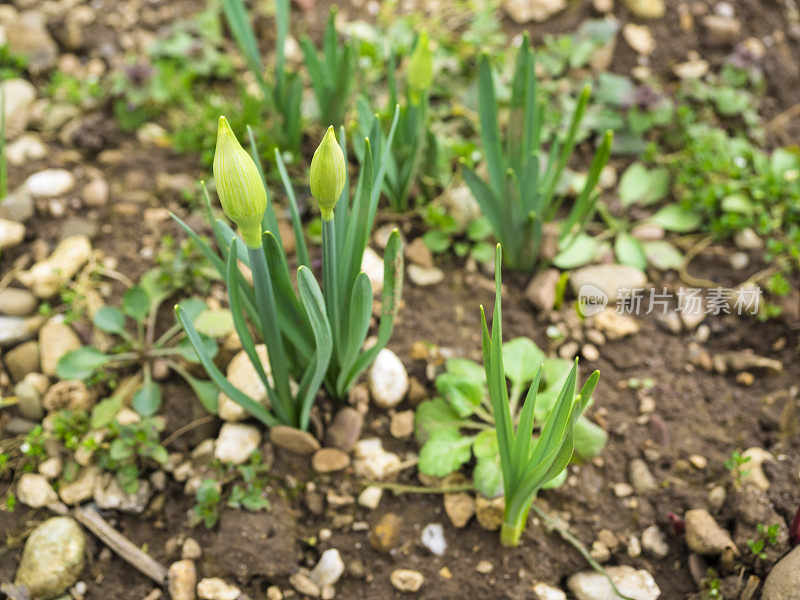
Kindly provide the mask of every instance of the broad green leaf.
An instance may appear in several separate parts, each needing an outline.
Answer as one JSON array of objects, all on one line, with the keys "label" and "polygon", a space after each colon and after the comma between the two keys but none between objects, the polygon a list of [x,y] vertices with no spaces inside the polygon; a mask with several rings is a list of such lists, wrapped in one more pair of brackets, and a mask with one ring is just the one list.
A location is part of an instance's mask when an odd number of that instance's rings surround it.
[{"label": "broad green leaf", "polygon": [[618,262],[622,264],[636,267],[643,270],[647,267],[647,259],[643,248],[640,241],[626,232],[619,232],[616,238],[614,249]]},{"label": "broad green leaf", "polygon": [[184,300],[180,303],[182,310],[185,312],[186,316],[194,322],[200,314],[207,310],[207,305],[205,301],[196,297],[191,297]]},{"label": "broad green leaf", "polygon": [[109,306],[104,306],[97,310],[93,318],[93,322],[96,327],[108,333],[119,334],[124,332],[125,320],[125,316],[118,308]]},{"label": "broad green leaf", "polygon": [[476,458],[494,457],[498,452],[498,444],[496,431],[493,429],[488,429],[482,431],[476,435],[473,441],[472,450]]},{"label": "broad green leaf", "polygon": [[502,353],[506,377],[514,384],[518,386],[523,386],[533,380],[544,359],[544,354],[530,338],[518,337],[503,344]]},{"label": "broad green leaf", "polygon": [[133,448],[126,439],[117,438],[109,445],[109,457],[115,461],[123,461],[133,456]]},{"label": "broad green leaf", "polygon": [[56,373],[60,380],[84,380],[89,378],[98,370],[113,360],[112,356],[107,355],[92,347],[85,346],[68,353],[61,357],[57,365]]},{"label": "broad green leaf", "polygon": [[655,168],[649,171],[641,162],[635,162],[628,167],[620,179],[619,188],[620,200],[625,207],[637,202],[645,206],[653,204],[664,198],[669,190],[669,171],[665,168]]},{"label": "broad green leaf", "polygon": [[574,446],[576,454],[583,459],[590,459],[598,455],[602,450],[607,442],[608,436],[606,432],[600,427],[591,421],[582,416],[576,420],[574,431]]},{"label": "broad green leaf", "polygon": [[721,201],[721,207],[723,211],[747,215],[748,216],[752,215],[755,209],[754,205],[748,197],[744,193],[738,192],[725,196]]},{"label": "broad green leaf", "polygon": [[421,472],[432,476],[443,477],[459,469],[461,465],[470,460],[472,454],[471,447],[474,438],[462,436],[457,429],[447,428],[435,432],[421,448],[418,467]]},{"label": "broad green leaf", "polygon": [[147,315],[150,309],[151,299],[143,287],[139,286],[134,286],[126,291],[123,297],[122,310],[128,316],[137,321],[143,320]]},{"label": "broad green leaf", "polygon": [[133,394],[131,405],[136,412],[143,416],[150,416],[157,413],[161,405],[162,400],[160,387],[154,381],[147,381]]},{"label": "broad green leaf", "polygon": [[661,209],[648,220],[656,224],[669,231],[680,233],[687,233],[698,229],[702,223],[702,216],[692,211],[683,208],[675,204],[670,204]]},{"label": "broad green leaf", "polygon": [[111,423],[116,415],[122,407],[123,401],[122,397],[115,396],[103,400],[99,402],[93,407],[90,422],[91,429],[102,429]]},{"label": "broad green leaf", "polygon": [[555,266],[563,270],[570,270],[588,264],[594,260],[599,246],[597,240],[586,234],[578,234],[567,243],[561,247],[559,252],[552,262]]},{"label": "broad green leaf", "polygon": [[206,309],[194,319],[194,324],[198,332],[212,338],[224,338],[234,332],[234,325],[232,316],[230,310],[226,309]]},{"label": "broad green leaf", "polygon": [[431,400],[422,402],[416,409],[415,420],[415,430],[417,441],[421,443],[425,443],[434,432],[443,430],[447,428],[457,428],[462,424],[462,420],[449,404],[448,402],[440,398],[436,398]]},{"label": "broad green leaf", "polygon": [[661,270],[676,270],[680,268],[683,262],[683,254],[671,243],[664,240],[650,240],[641,243],[648,261],[652,265]]},{"label": "broad green leaf", "polygon": [[480,404],[484,397],[485,392],[485,388],[483,384],[459,376],[453,373],[447,372],[438,376],[435,383],[438,391],[445,398],[460,417],[465,418],[471,415]]},{"label": "broad green leaf", "polygon": [[452,358],[447,360],[445,364],[446,372],[456,376],[462,379],[477,383],[485,383],[485,373],[483,367],[470,360],[462,358]]},{"label": "broad green leaf", "polygon": [[451,240],[449,236],[440,230],[432,229],[423,234],[423,241],[430,251],[438,254],[446,251],[451,246]]},{"label": "broad green leaf", "polygon": [[497,451],[491,456],[486,456],[478,458],[472,475],[474,484],[476,488],[480,493],[489,498],[493,498],[503,493],[503,488],[502,471],[500,465],[500,456]]}]

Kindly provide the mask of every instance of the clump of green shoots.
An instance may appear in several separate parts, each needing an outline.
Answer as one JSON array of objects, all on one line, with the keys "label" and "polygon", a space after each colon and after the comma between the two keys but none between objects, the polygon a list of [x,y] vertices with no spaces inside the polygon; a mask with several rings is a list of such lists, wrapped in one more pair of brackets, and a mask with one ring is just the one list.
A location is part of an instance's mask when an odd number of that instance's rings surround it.
[{"label": "clump of green shoots", "polygon": [[285,42],[289,32],[290,0],[276,0],[274,4],[276,12],[275,66],[272,81],[267,81],[255,34],[249,20],[249,16],[243,0],[223,0],[223,9],[229,26],[249,69],[254,76],[263,93],[275,131],[275,138],[279,140],[284,149],[296,152],[299,148],[302,133],[301,106],[303,86],[299,73],[288,70],[286,66]]},{"label": "clump of green shoots", "polygon": [[[554,222],[564,199],[556,196],[557,185],[575,147],[580,123],[586,111],[590,94],[588,86],[581,92],[564,137],[555,139],[547,152],[542,147],[542,131],[546,107],[545,101],[538,96],[534,68],[534,57],[526,34],[518,53],[511,88],[510,113],[503,147],[498,117],[500,108],[495,91],[492,69],[487,54],[481,57],[479,67],[479,113],[481,136],[489,181],[484,181],[472,170],[464,169],[464,179],[505,250],[506,264],[511,269],[528,272],[545,265],[545,259],[539,256],[545,234],[545,226]],[[599,176],[609,157],[613,134],[608,130],[599,146],[591,163],[585,183],[564,219],[556,228],[557,239],[560,249],[568,248],[592,216],[598,195],[595,191]]]},{"label": "clump of green shoots", "polygon": [[352,45],[346,42],[340,43],[335,26],[336,8],[331,7],[323,39],[321,59],[310,37],[306,36],[300,42],[316,99],[321,122],[339,126],[343,125],[355,71],[355,56]]},{"label": "clump of green shoots", "polygon": [[505,500],[504,518],[501,531],[501,544],[508,546],[518,546],[531,505],[539,489],[545,484],[559,475],[566,468],[573,454],[575,423],[587,405],[599,378],[599,372],[595,371],[588,379],[576,398],[577,360],[573,366],[537,439],[532,438],[536,398],[542,374],[541,367],[529,388],[516,424],[511,414],[502,351],[501,279],[502,250],[498,243],[495,259],[495,301],[491,333],[488,328],[485,313],[481,306],[483,360],[496,429]]},{"label": "clump of green shoots", "polygon": [[[349,202],[344,134],[338,142],[331,126],[313,157],[310,172],[310,187],[320,209],[323,224],[322,267],[323,292],[313,274],[294,193],[279,152],[274,153],[289,202],[298,262],[296,293],[274,212],[263,182],[260,167],[240,144],[222,116],[214,165],[215,182],[224,212],[237,227],[241,238],[222,219],[213,220],[208,195],[206,204],[220,256],[179,218],[174,217],[225,280],[235,329],[255,370],[267,390],[268,408],[246,395],[228,381],[204,350],[201,337],[181,306],[176,308],[178,317],[211,380],[234,401],[267,426],[282,424],[307,429],[311,407],[322,383],[334,398],[344,399],[357,377],[369,366],[390,337],[402,287],[402,255],[399,231],[392,231],[385,250],[382,307],[376,345],[362,351],[372,315],[373,293],[368,277],[361,270],[361,263],[376,211],[388,147],[372,149],[368,139],[365,143],[369,157],[359,175],[353,202]],[[255,348],[258,337],[265,343],[272,376],[268,376]],[[252,272],[252,285],[248,284],[239,267],[240,261]],[[248,319],[257,336],[251,334]],[[394,127],[387,140],[390,145]]]}]

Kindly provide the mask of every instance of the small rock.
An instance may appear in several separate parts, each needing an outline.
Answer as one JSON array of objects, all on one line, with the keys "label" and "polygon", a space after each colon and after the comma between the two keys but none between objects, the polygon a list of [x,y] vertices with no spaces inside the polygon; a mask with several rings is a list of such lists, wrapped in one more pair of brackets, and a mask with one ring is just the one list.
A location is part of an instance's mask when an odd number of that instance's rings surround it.
[{"label": "small rock", "polygon": [[614,6],[614,0],[592,0],[592,4],[595,10],[599,13],[604,14],[609,12],[613,10]]},{"label": "small rock", "polygon": [[202,550],[199,543],[193,537],[187,537],[182,546],[181,557],[183,559],[195,560],[200,558],[202,554]]},{"label": "small rock", "polygon": [[689,461],[693,466],[699,470],[702,470],[706,468],[708,463],[708,459],[704,456],[695,454],[689,457]]},{"label": "small rock", "polygon": [[608,561],[611,557],[611,553],[609,549],[603,542],[599,540],[595,540],[592,544],[590,551],[591,557],[599,563],[604,563]]},{"label": "small rock", "polygon": [[[227,369],[227,379],[235,387],[246,395],[262,405],[266,403],[268,395],[267,389],[245,351],[241,350],[231,359]],[[241,421],[249,416],[245,409],[228,397],[224,392],[220,392],[218,399],[218,414],[224,421]],[[271,370],[265,344],[258,344],[254,348],[271,385]]]},{"label": "small rock", "polygon": [[643,530],[641,543],[643,548],[655,557],[660,558],[666,557],[669,551],[669,547],[661,531],[657,525],[652,525]]},{"label": "small rock", "polygon": [[739,20],[733,17],[728,17],[711,14],[703,17],[702,22],[705,32],[705,40],[706,44],[712,47],[731,47],[738,41],[741,35],[742,26]]},{"label": "small rock", "polygon": [[350,463],[350,458],[348,454],[336,448],[321,448],[312,456],[312,468],[319,473],[329,473],[344,470]]},{"label": "small rock", "polygon": [[633,23],[628,23],[623,27],[622,34],[625,40],[631,48],[640,54],[648,56],[655,50],[656,44],[655,38],[649,28],[644,25],[637,25]]},{"label": "small rock", "polygon": [[472,495],[465,492],[460,493],[451,493],[445,494],[443,500],[445,511],[455,528],[464,528],[475,513],[475,501]]},{"label": "small rock", "polygon": [[[626,565],[607,567],[606,572],[620,592],[633,600],[656,600],[662,594],[651,574],[645,570],[638,570]],[[567,586],[575,596],[577,600],[615,600],[619,598],[604,575],[593,571],[583,571],[570,576],[567,581]]]},{"label": "small rock", "polygon": [[241,591],[238,587],[228,584],[221,578],[216,577],[212,578],[203,578],[197,585],[197,594],[200,599],[205,600],[237,600],[241,595]]},{"label": "small rock", "polygon": [[357,500],[359,505],[373,510],[377,508],[382,497],[383,491],[382,489],[376,486],[368,486],[360,493]]},{"label": "small rock", "polygon": [[740,470],[740,479],[743,485],[751,485],[765,491],[769,489],[770,483],[763,470],[763,463],[775,460],[771,453],[759,447],[751,447],[742,452],[742,456],[747,462],[743,463]]},{"label": "small rock", "polygon": [[94,489],[96,482],[100,476],[100,470],[96,467],[92,465],[82,469],[77,477],[72,482],[66,482],[62,481],[59,486],[59,495],[62,501],[68,505],[77,505],[93,497]]},{"label": "small rock", "polygon": [[590,317],[592,327],[605,335],[608,340],[617,340],[638,333],[640,329],[638,322],[630,316],[616,313],[614,310],[608,308]]},{"label": "small rock", "polygon": [[75,185],[75,178],[69,171],[62,169],[49,169],[32,174],[26,181],[26,186],[29,192],[36,198],[48,198],[61,196],[72,190]]},{"label": "small rock", "polygon": [[543,311],[550,310],[554,307],[556,300],[556,291],[561,275],[557,269],[550,268],[542,271],[537,274],[526,288],[525,292],[525,296],[531,303],[536,308]]},{"label": "small rock", "polygon": [[641,554],[641,543],[636,535],[631,535],[628,540],[627,550],[628,555],[632,558],[638,558]]},{"label": "small rock", "polygon": [[415,264],[409,264],[406,270],[409,280],[417,286],[422,287],[426,287],[436,285],[440,283],[444,280],[445,276],[444,272],[440,269],[434,266],[427,267]]},{"label": "small rock", "polygon": [[674,65],[673,70],[674,74],[681,79],[699,79],[709,71],[709,65],[708,61],[699,58],[695,58],[688,61]]},{"label": "small rock", "polygon": [[0,218],[7,219],[21,223],[28,221],[33,215],[35,210],[33,197],[24,185],[21,185],[5,197],[0,204]]},{"label": "small rock", "polygon": [[503,496],[492,499],[488,499],[482,496],[478,496],[475,501],[475,508],[477,521],[482,528],[490,531],[494,531],[500,528],[503,521],[505,505]]},{"label": "small rock", "polygon": [[694,303],[688,302],[678,311],[681,320],[686,331],[693,331],[706,319],[706,310],[704,304],[701,302]]},{"label": "small rock", "polygon": [[420,590],[424,582],[424,576],[420,572],[409,569],[395,569],[390,575],[390,581],[393,586],[400,591],[414,593]]},{"label": "small rock", "polygon": [[440,523],[430,523],[423,528],[420,538],[423,545],[433,554],[437,556],[443,556],[447,547],[447,543],[444,536],[444,529]]},{"label": "small rock", "polygon": [[5,129],[7,139],[13,140],[26,129],[30,118],[30,107],[36,98],[36,89],[29,81],[22,79],[9,79],[0,83],[5,95]]},{"label": "small rock", "polygon": [[49,481],[56,479],[61,474],[63,467],[63,462],[61,458],[57,456],[52,456],[39,464],[37,469],[40,475],[44,476]]},{"label": "small rock", "polygon": [[345,565],[338,549],[332,548],[323,552],[318,562],[309,575],[309,579],[320,588],[335,585],[344,573],[345,569]]},{"label": "small rock", "polygon": [[47,298],[56,294],[88,260],[92,252],[90,240],[85,236],[72,236],[61,241],[50,257],[33,265],[30,269],[19,274],[18,280],[40,298]]},{"label": "small rock", "polygon": [[716,511],[720,510],[725,503],[727,497],[727,493],[724,486],[718,485],[711,489],[708,495],[708,503],[711,508]]},{"label": "small rock", "polygon": [[[9,373],[14,381],[21,381],[28,375],[40,370],[40,353],[38,341],[28,341],[17,346],[4,355],[4,362]],[[36,398],[35,402],[39,404],[39,410],[41,410],[41,394],[35,393]],[[27,418],[31,418],[36,419],[37,417],[28,415],[23,412]],[[0,318],[0,328],[4,323],[4,319]],[[20,398],[20,407],[24,401]],[[35,411],[30,414],[34,414],[39,411]],[[41,415],[37,418],[41,419]]]},{"label": "small rock", "polygon": [[26,57],[26,67],[31,74],[40,74],[55,66],[59,51],[57,44],[49,34],[44,15],[38,11],[33,10],[22,13],[10,23],[6,23],[6,38],[9,52]]},{"label": "small rock", "polygon": [[369,371],[368,382],[373,402],[379,407],[386,409],[391,408],[400,403],[408,390],[409,383],[406,369],[396,354],[387,348],[383,348],[377,355]]},{"label": "small rock", "polygon": [[73,519],[68,517],[55,517],[45,521],[36,527],[27,539],[14,583],[25,585],[32,596],[39,598],[53,598],[64,592],[76,582],[84,566],[85,537],[83,531]]},{"label": "small rock", "polygon": [[729,260],[732,268],[736,270],[744,270],[749,266],[750,262],[750,258],[748,254],[740,251],[741,252],[736,252],[730,255]]},{"label": "small rock", "polygon": [[570,285],[577,296],[581,296],[581,287],[590,286],[603,293],[610,303],[614,303],[619,298],[619,294],[625,290],[644,288],[647,280],[645,273],[638,268],[626,265],[609,264],[605,265],[594,265],[581,268],[573,272],[570,277]]},{"label": "small rock", "polygon": [[624,0],[625,4],[635,17],[643,19],[659,19],[665,15],[665,6],[663,0]]},{"label": "small rock", "polygon": [[57,382],[48,389],[42,400],[42,406],[48,411],[52,412],[61,410],[88,411],[94,406],[96,399],[96,392],[88,387],[83,381],[73,380],[66,380]]},{"label": "small rock", "polygon": [[592,362],[597,361],[600,357],[600,353],[598,349],[592,344],[584,344],[581,348],[581,353],[584,358],[588,361]]},{"label": "small rock", "polygon": [[14,247],[23,241],[25,235],[26,229],[24,225],[18,222],[0,218],[0,250]]},{"label": "small rock", "polygon": [[422,237],[418,237],[405,247],[405,256],[411,263],[426,267],[434,267],[433,256],[429,248],[426,246]]},{"label": "small rock", "polygon": [[390,551],[397,545],[399,538],[400,528],[402,524],[402,519],[394,513],[385,513],[371,529],[369,535],[369,540],[372,547],[379,551],[386,552]]},{"label": "small rock", "polygon": [[505,0],[503,7],[506,13],[511,17],[513,21],[519,25],[523,25],[532,21],[537,23],[545,21],[552,16],[565,9],[567,5],[566,0]]},{"label": "small rock", "polygon": [[629,465],[629,481],[638,495],[643,495],[658,489],[658,486],[646,462],[639,458],[634,458]]},{"label": "small rock", "polygon": [[9,287],[0,291],[0,313],[12,316],[27,317],[36,311],[38,303],[34,295],[27,290]]},{"label": "small rock", "polygon": [[268,600],[283,600],[283,594],[280,589],[276,585],[272,585],[267,588],[266,596]]},{"label": "small rock", "polygon": [[238,423],[224,423],[221,428],[215,446],[214,456],[222,462],[237,465],[245,463],[252,453],[257,450],[261,442],[261,432],[257,427]]},{"label": "small rock", "polygon": [[363,416],[355,409],[351,407],[344,407],[337,412],[331,424],[326,431],[325,445],[337,448],[345,452],[350,452],[360,436],[363,424]]},{"label": "small rock", "polygon": [[316,598],[320,596],[321,592],[320,588],[311,581],[308,575],[308,570],[302,569],[292,574],[289,578],[289,583],[296,591],[302,595]]},{"label": "small rock", "polygon": [[25,134],[7,146],[5,151],[8,162],[13,165],[18,166],[44,158],[47,153],[47,148],[38,136],[31,134]]},{"label": "small rock", "polygon": [[93,497],[98,508],[106,510],[111,509],[137,514],[144,512],[151,495],[149,482],[145,480],[139,480],[134,492],[126,493],[122,488],[117,478],[109,473],[96,478],[93,491]]},{"label": "small rock", "polygon": [[168,570],[167,581],[167,589],[170,596],[171,600],[195,600],[195,588],[197,577],[195,565],[193,561],[189,560],[180,560],[171,564]]},{"label": "small rock", "polygon": [[386,451],[382,446],[382,441],[378,438],[371,438],[358,441],[354,448],[354,458],[353,465],[356,476],[368,479],[380,480],[384,479],[394,472],[401,463],[400,459],[396,454]]},{"label": "small rock", "polygon": [[39,340],[41,367],[43,374],[55,377],[58,362],[63,356],[72,351],[79,349],[82,345],[80,339],[70,326],[64,322],[63,318],[59,315],[48,320],[41,328],[39,332]]},{"label": "small rock", "polygon": [[381,258],[371,247],[367,246],[364,252],[362,259],[361,270],[367,275],[372,287],[373,294],[378,294],[382,291],[384,278],[384,266]]},{"label": "small rock", "polygon": [[765,582],[760,600],[796,600],[798,589],[800,589],[800,546],[797,546],[777,563],[773,567]]},{"label": "small rock", "polygon": [[738,554],[735,544],[726,530],[720,527],[712,515],[703,509],[693,509],[686,512],[684,518],[686,543],[692,551],[702,555],[719,556],[727,549],[733,549],[734,553]]},{"label": "small rock", "polygon": [[543,582],[538,582],[532,585],[536,600],[567,600],[566,594],[558,588]]},{"label": "small rock", "polygon": [[487,574],[491,573],[494,569],[494,565],[490,561],[486,560],[482,560],[477,563],[475,570],[482,574]]},{"label": "small rock", "polygon": [[579,343],[574,341],[569,341],[559,346],[558,353],[560,357],[567,360],[571,360],[578,353],[580,349]]},{"label": "small rock", "polygon": [[763,242],[759,236],[755,232],[752,228],[746,228],[737,232],[734,237],[734,242],[737,247],[742,250],[757,250],[763,248]]},{"label": "small rock", "polygon": [[319,450],[320,446],[319,442],[314,436],[307,432],[292,427],[281,425],[270,428],[270,441],[275,445],[300,455],[309,455]]},{"label": "small rock", "polygon": [[665,312],[660,312],[656,314],[656,320],[658,325],[664,330],[675,335],[680,334],[683,328],[681,318],[677,310],[669,310]]},{"label": "small rock", "polygon": [[400,439],[408,437],[414,432],[414,422],[415,414],[413,410],[407,410],[392,414],[390,422],[390,432],[393,437]]},{"label": "small rock", "polygon": [[107,181],[102,178],[98,177],[91,180],[82,190],[82,197],[85,204],[90,207],[97,208],[105,206],[108,202],[109,196],[109,186]]},{"label": "small rock", "polygon": [[24,473],[20,478],[17,485],[17,496],[20,502],[32,508],[41,508],[58,501],[58,495],[44,476],[38,474],[28,473]]}]

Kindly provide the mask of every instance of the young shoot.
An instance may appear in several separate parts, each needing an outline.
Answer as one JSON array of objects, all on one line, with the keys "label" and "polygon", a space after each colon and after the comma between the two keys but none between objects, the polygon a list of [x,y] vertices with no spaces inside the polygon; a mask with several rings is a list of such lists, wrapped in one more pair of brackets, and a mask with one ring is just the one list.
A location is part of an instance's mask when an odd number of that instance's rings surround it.
[{"label": "young shoot", "polygon": [[483,307],[481,307],[482,341],[484,365],[496,428],[505,502],[504,518],[501,531],[501,544],[508,546],[518,546],[531,505],[539,489],[560,474],[566,468],[573,454],[575,423],[587,405],[599,378],[599,372],[595,371],[588,379],[576,397],[575,393],[577,378],[577,359],[573,366],[537,439],[533,435],[535,405],[542,372],[541,367],[529,388],[516,424],[512,416],[502,354],[501,278],[502,250],[498,243],[495,259],[495,303],[490,334]]}]

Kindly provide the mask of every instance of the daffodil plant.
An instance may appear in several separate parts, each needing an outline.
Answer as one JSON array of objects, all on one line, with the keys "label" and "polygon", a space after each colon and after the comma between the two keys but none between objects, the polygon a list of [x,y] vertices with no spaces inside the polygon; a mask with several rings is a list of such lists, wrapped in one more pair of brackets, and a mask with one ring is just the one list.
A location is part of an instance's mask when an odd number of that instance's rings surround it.
[{"label": "daffodil plant", "polygon": [[[528,272],[545,265],[545,260],[540,255],[546,225],[557,218],[563,198],[556,193],[560,178],[573,152],[579,127],[587,108],[591,91],[587,86],[580,95],[564,136],[554,140],[546,153],[542,147],[542,130],[546,107],[544,99],[538,97],[534,66],[534,56],[526,34],[518,53],[511,86],[510,113],[503,145],[499,123],[499,106],[496,96],[491,65],[486,54],[480,58],[478,82],[480,131],[488,175],[487,182],[470,169],[464,169],[464,179],[505,250],[506,267]],[[556,229],[559,248],[565,250],[573,244],[593,214],[598,195],[595,191],[600,173],[609,158],[613,136],[609,130],[600,143],[591,164],[583,187]]]},{"label": "daffodil plant", "polygon": [[576,421],[586,407],[599,378],[599,371],[593,372],[576,397],[577,360],[570,371],[553,406],[537,438],[533,438],[535,407],[542,371],[541,366],[528,390],[517,420],[512,416],[504,367],[502,347],[501,282],[502,251],[498,243],[495,260],[495,303],[490,334],[483,307],[481,307],[482,345],[485,371],[496,429],[505,501],[504,518],[501,531],[501,544],[508,546],[517,546],[526,523],[531,504],[540,488],[561,474],[573,455]]},{"label": "daffodil plant", "polygon": [[[235,328],[250,361],[266,389],[269,403],[266,407],[233,386],[204,351],[201,338],[181,307],[176,307],[177,315],[211,380],[235,402],[268,426],[281,423],[306,430],[314,400],[323,382],[332,396],[343,399],[356,379],[389,339],[401,291],[402,261],[399,232],[394,230],[386,247],[381,318],[376,345],[362,352],[371,319],[373,295],[370,283],[360,267],[375,214],[383,169],[379,154],[360,173],[352,207],[349,198],[343,134],[339,145],[331,127],[313,157],[310,172],[310,188],[319,206],[323,223],[323,293],[313,274],[292,187],[278,150],[275,157],[285,186],[291,212],[299,265],[295,289],[277,225],[277,217],[267,194],[260,167],[238,141],[224,117],[220,118],[213,177],[224,213],[237,227],[239,236],[223,219],[214,219],[207,193],[206,203],[219,255],[178,217],[172,216],[194,241],[226,281]],[[268,376],[254,345],[261,339],[266,346],[272,376]],[[250,269],[252,285],[248,283],[239,263]]]}]

